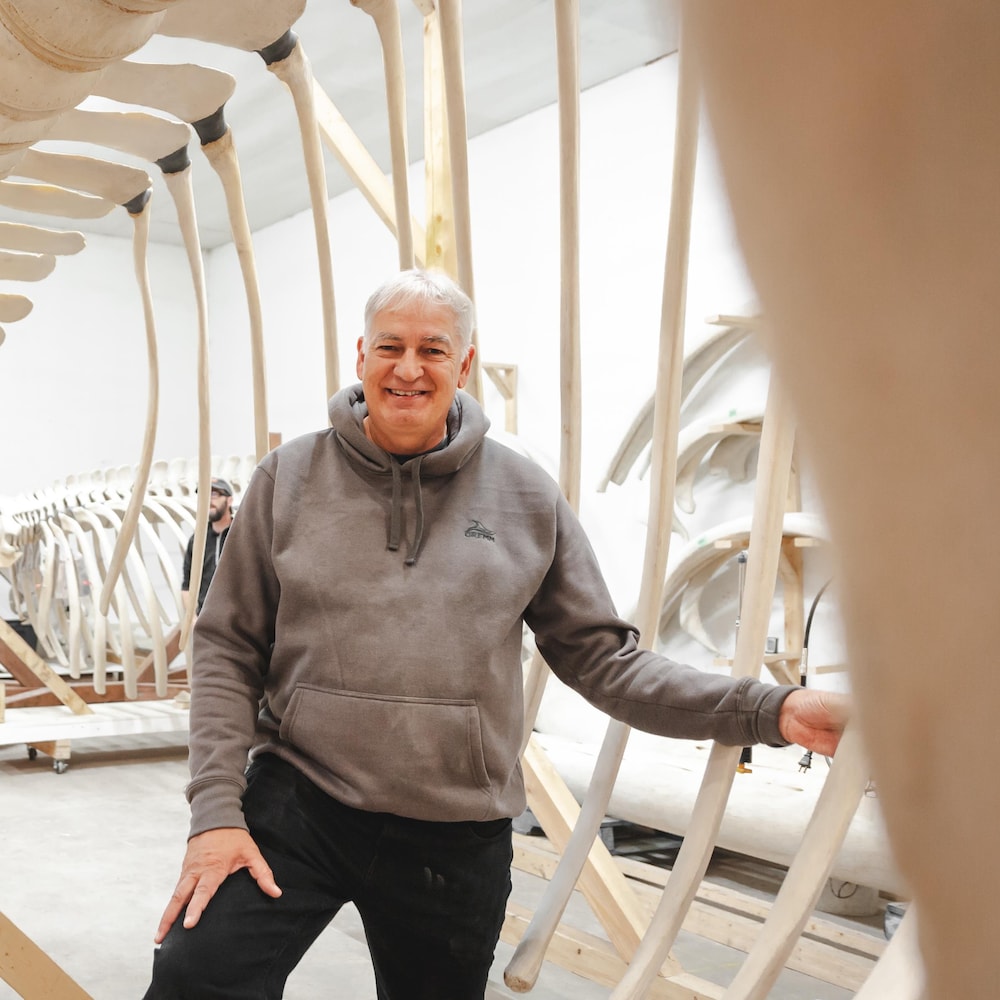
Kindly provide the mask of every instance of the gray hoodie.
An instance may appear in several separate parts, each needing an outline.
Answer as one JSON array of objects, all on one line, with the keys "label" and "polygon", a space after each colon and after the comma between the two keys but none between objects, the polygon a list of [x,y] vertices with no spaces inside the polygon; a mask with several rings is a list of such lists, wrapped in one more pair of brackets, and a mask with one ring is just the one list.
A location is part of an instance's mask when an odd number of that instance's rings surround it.
[{"label": "gray hoodie", "polygon": [[240,802],[248,753],[273,752],[294,764],[326,793],[353,807],[439,821],[482,820],[519,815],[526,803],[518,752],[522,735],[522,625],[526,622],[553,673],[599,708],[637,728],[674,737],[718,740],[729,745],[782,744],[776,716],[790,688],[700,672],[639,648],[637,629],[618,617],[589,542],[555,482],[535,464],[484,436],[489,424],[475,400],[459,391],[449,415],[447,443],[441,449],[400,462],[367,439],[362,424],[367,410],[360,385],[340,391],[330,402],[331,428],[298,438],[269,453],[254,471],[195,631],[190,743],[192,835],[214,827],[245,826]]}]

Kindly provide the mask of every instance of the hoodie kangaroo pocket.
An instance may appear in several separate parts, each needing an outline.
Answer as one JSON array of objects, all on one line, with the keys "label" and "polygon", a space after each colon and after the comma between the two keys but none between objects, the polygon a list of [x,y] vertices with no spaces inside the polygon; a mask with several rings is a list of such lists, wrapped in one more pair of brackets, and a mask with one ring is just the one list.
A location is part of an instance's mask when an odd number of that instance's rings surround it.
[{"label": "hoodie kangaroo pocket", "polygon": [[330,774],[338,796],[348,803],[375,811],[401,812],[418,818],[447,819],[457,811],[465,817],[484,814],[489,805],[491,785],[485,763],[478,706],[471,700],[430,699],[387,696],[300,686],[295,690],[281,724],[280,736]]}]

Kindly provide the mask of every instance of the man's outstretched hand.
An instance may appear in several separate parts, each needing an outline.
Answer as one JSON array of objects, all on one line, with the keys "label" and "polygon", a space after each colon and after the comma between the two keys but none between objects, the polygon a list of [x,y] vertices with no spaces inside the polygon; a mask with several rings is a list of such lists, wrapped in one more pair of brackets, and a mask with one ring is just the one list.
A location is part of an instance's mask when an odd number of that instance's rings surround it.
[{"label": "man's outstretched hand", "polygon": [[791,693],[782,704],[778,722],[782,737],[788,741],[825,756],[832,756],[835,752],[851,713],[851,700],[845,695],[828,691],[802,688]]},{"label": "man's outstretched hand", "polygon": [[274,881],[273,873],[248,832],[240,828],[222,828],[207,831],[189,840],[179,879],[159,924],[154,940],[156,944],[161,943],[182,910],[187,906],[183,926],[190,929],[197,924],[206,907],[225,878],[245,867],[264,893],[274,898],[281,896],[281,890]]}]

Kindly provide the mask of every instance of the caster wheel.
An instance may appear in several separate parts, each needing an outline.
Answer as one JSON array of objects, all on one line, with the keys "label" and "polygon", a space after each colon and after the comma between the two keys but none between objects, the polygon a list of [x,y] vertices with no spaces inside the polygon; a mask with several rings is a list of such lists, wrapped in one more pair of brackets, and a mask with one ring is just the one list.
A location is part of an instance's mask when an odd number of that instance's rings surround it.
[{"label": "caster wheel", "polygon": [[37,758],[38,752],[35,747],[27,747],[27,755],[30,760],[34,760]]},{"label": "caster wheel", "polygon": [[53,770],[58,774],[63,774],[68,768],[70,762],[63,760],[55,760],[53,763]]}]

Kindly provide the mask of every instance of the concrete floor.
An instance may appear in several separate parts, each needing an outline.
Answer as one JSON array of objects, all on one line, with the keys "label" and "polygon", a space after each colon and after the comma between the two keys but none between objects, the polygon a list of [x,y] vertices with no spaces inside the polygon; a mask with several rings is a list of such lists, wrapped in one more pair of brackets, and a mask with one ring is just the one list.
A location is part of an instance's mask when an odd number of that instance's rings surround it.
[{"label": "concrete floor", "polygon": [[[187,808],[182,792],[187,779],[185,733],[80,740],[74,744],[71,764],[64,774],[55,774],[49,758],[28,759],[24,745],[0,747],[0,910],[43,948],[97,1000],[139,1000],[147,984],[152,952],[152,935],[178,872],[187,825]],[[345,908],[289,980],[285,1000],[375,1000],[374,982],[359,920],[353,908]],[[745,955],[683,932],[673,951],[687,972],[724,985],[734,976]],[[600,1000],[611,991],[547,963],[531,996],[539,1000]],[[852,993],[787,970],[769,995],[774,1000],[849,1000]],[[514,871],[514,900],[532,909],[544,888],[542,880]],[[501,943],[491,976],[488,998],[514,997],[501,983],[512,948]],[[603,933],[582,899],[573,899],[566,920],[585,931]],[[18,994],[0,981],[0,1000],[12,1000]]]}]

